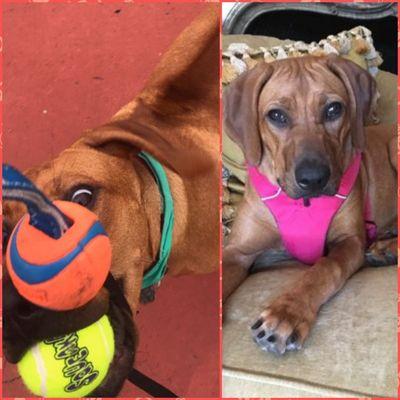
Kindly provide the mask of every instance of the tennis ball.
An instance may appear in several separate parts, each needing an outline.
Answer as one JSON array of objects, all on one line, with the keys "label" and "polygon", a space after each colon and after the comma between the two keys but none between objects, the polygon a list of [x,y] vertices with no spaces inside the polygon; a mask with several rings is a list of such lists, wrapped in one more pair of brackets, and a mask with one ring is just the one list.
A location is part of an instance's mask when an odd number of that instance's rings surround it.
[{"label": "tennis ball", "polygon": [[18,292],[29,301],[39,306],[59,311],[74,309],[83,305],[96,296],[106,280],[111,264],[111,246],[109,238],[94,213],[78,204],[64,201],[55,201],[54,204],[73,221],[72,226],[58,239],[52,238],[29,224],[29,215],[25,215],[17,225],[11,235],[7,249],[6,262],[10,276]]},{"label": "tennis ball", "polygon": [[105,315],[93,324],[79,331],[43,341],[35,345],[27,351],[22,359],[18,364],[18,370],[27,388],[37,396],[66,398],[73,397],[84,397],[98,387],[107,375],[110,364],[113,359],[115,347],[113,330],[108,317]]}]

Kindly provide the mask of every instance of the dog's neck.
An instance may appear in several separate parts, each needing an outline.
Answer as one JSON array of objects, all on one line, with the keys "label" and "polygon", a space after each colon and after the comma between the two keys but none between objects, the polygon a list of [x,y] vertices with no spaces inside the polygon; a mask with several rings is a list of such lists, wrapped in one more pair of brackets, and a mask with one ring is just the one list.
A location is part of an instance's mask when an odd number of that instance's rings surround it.
[{"label": "dog's neck", "polygon": [[[147,258],[154,262],[157,258],[159,250],[161,237],[162,209],[162,202],[158,185],[151,171],[144,161],[138,157],[134,157],[133,163],[139,179],[141,199],[139,200],[146,218],[148,235],[148,248],[143,250]],[[150,262],[146,268],[146,269],[151,267],[152,263]]]}]

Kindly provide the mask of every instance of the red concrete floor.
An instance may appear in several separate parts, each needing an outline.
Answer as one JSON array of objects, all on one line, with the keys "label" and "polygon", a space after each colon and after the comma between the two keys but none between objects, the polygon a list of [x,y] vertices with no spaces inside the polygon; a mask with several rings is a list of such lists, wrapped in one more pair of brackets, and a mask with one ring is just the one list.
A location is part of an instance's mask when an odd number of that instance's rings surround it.
[{"label": "red concrete floor", "polygon": [[[102,4],[10,4],[3,5],[3,142],[4,160],[22,169],[51,158],[78,138],[83,130],[105,122],[138,92],[163,53],[182,29],[201,12],[206,4],[136,3]],[[140,332],[140,343],[137,355],[136,367],[183,397],[219,397],[219,366],[218,273],[208,275],[166,278],[158,290],[154,303],[141,306],[137,320]],[[28,397],[14,367],[6,363],[3,372],[3,397]],[[127,383],[119,396],[124,397],[147,396],[143,392]]]}]

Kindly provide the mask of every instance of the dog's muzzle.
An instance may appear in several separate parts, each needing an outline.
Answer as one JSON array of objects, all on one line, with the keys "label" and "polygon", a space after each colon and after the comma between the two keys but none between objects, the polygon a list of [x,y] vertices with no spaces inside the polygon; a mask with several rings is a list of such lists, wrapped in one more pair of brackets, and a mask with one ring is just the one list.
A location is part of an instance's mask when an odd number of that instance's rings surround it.
[{"label": "dog's muzzle", "polygon": [[329,166],[324,162],[318,160],[310,159],[305,159],[298,163],[295,169],[295,177],[296,183],[301,190],[303,197],[315,197],[319,195],[323,192],[327,185],[329,181],[331,174]]}]

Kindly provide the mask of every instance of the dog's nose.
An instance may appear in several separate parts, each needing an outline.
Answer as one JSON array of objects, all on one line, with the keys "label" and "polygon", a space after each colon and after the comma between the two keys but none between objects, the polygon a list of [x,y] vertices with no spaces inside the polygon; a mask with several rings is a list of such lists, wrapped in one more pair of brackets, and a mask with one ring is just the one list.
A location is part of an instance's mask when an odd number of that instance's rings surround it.
[{"label": "dog's nose", "polygon": [[320,191],[325,187],[329,180],[330,176],[330,167],[321,161],[305,159],[299,163],[295,170],[295,178],[297,183],[299,187],[305,191],[310,192],[316,192]]}]

